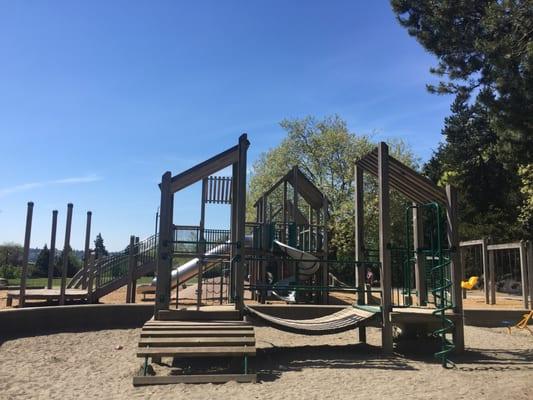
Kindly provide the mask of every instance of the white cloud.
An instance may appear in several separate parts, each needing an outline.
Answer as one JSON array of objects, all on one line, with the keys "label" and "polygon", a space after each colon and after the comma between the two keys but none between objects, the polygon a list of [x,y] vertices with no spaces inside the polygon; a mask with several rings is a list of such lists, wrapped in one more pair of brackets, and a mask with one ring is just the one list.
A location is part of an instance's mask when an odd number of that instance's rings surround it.
[{"label": "white cloud", "polygon": [[87,176],[65,178],[53,180],[27,183],[14,186],[6,188],[0,189],[0,198],[14,193],[31,190],[31,189],[40,188],[57,185],[65,185],[74,184],[89,183],[99,181],[103,179],[96,175],[85,175]]}]

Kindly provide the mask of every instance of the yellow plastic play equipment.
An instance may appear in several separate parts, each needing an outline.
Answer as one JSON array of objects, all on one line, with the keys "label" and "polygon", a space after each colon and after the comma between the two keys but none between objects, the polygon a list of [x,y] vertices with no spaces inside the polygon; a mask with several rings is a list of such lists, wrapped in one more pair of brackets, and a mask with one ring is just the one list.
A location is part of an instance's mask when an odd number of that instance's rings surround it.
[{"label": "yellow plastic play equipment", "polygon": [[468,281],[462,281],[461,283],[461,287],[464,289],[468,290],[472,290],[477,284],[479,280],[479,277],[477,276],[471,276]]},{"label": "yellow plastic play equipment", "polygon": [[523,315],[522,319],[513,326],[508,326],[508,330],[510,335],[512,332],[512,328],[519,329],[525,329],[529,331],[529,333],[533,335],[533,331],[528,327],[528,323],[533,317],[533,310],[528,312],[530,313],[523,314]]}]

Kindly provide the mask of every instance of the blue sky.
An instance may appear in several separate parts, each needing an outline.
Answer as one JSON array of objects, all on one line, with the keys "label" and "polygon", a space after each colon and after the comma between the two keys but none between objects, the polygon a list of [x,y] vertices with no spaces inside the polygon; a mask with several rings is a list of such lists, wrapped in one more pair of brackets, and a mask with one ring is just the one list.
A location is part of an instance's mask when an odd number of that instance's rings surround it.
[{"label": "blue sky", "polygon": [[[2,153],[0,160],[0,241],[23,242],[26,201],[35,201],[32,246],[40,247],[49,241],[52,209],[59,209],[58,247],[62,247],[67,202],[75,203],[71,246],[82,249],[86,210],[93,210],[93,233],[102,232],[108,248],[117,250],[127,245],[130,233],[144,238],[153,232],[155,210],[159,201],[158,181],[165,170],[177,173],[233,145],[242,131],[250,134],[249,164],[262,152],[278,144],[285,134],[278,124],[281,119],[338,113],[355,133],[375,133],[375,139],[403,137],[422,160],[427,160],[439,142],[444,117],[449,113],[450,98],[428,95],[424,85],[435,80],[427,71],[436,61],[396,22],[388,1],[241,1],[5,1],[0,3],[0,133]],[[176,198],[176,223],[198,224],[198,192],[190,189]]]}]

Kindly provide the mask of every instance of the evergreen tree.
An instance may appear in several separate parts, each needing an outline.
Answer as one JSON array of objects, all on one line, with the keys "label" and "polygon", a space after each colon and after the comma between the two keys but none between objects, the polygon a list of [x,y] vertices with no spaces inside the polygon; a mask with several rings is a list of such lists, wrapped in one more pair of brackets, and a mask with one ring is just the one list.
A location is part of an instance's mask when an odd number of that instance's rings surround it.
[{"label": "evergreen tree", "polygon": [[[68,259],[67,270],[67,277],[71,277],[75,275],[77,271],[81,268],[81,262],[74,254],[70,248]],[[61,276],[62,272],[64,256],[64,254],[62,251],[56,264],[56,276]]]},{"label": "evergreen tree", "polygon": [[34,268],[34,275],[38,277],[47,277],[48,275],[48,266],[50,254],[50,250],[48,248],[46,243],[40,252],[36,260]]},{"label": "evergreen tree", "polygon": [[100,258],[108,255],[108,251],[106,249],[103,238],[101,234],[102,233],[98,233],[94,242],[95,248],[95,258]]}]

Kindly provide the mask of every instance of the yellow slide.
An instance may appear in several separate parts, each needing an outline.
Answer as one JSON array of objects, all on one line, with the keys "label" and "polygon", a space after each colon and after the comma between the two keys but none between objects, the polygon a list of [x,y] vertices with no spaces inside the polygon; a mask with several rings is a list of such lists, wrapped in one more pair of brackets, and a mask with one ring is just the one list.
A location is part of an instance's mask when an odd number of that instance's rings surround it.
[{"label": "yellow slide", "polygon": [[468,290],[472,290],[477,284],[479,280],[479,277],[477,276],[471,276],[468,281],[462,281],[461,283],[461,287],[464,289]]}]

